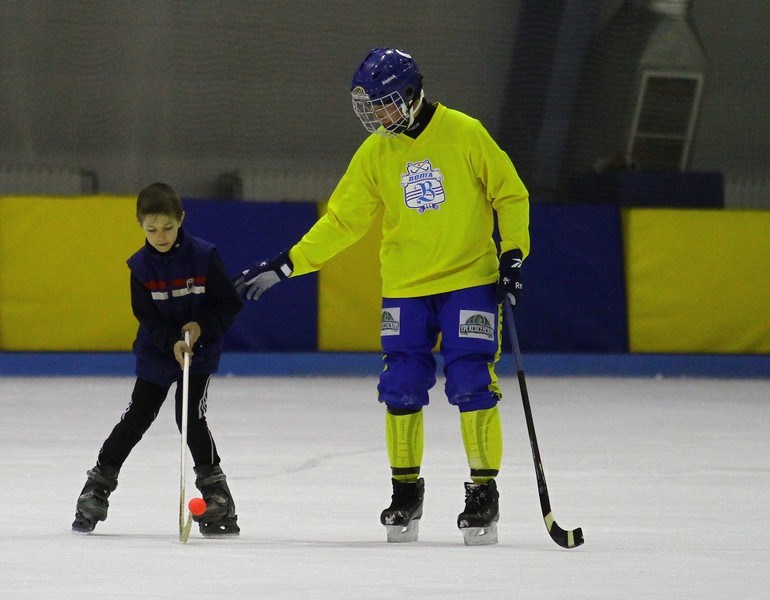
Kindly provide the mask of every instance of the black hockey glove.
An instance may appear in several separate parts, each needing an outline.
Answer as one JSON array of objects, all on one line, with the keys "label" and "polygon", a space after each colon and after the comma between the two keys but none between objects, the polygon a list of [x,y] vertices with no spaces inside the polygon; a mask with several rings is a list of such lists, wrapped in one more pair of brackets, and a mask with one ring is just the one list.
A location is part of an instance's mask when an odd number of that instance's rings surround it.
[{"label": "black hockey glove", "polygon": [[234,284],[239,295],[247,299],[256,301],[268,289],[277,283],[289,277],[293,271],[293,266],[287,250],[270,260],[258,263],[243,271],[243,275],[236,279]]},{"label": "black hockey glove", "polygon": [[499,304],[503,303],[506,298],[509,298],[512,306],[516,306],[519,301],[523,288],[521,280],[522,252],[518,249],[514,249],[503,253],[500,257],[499,264],[499,277],[496,290],[496,299]]}]

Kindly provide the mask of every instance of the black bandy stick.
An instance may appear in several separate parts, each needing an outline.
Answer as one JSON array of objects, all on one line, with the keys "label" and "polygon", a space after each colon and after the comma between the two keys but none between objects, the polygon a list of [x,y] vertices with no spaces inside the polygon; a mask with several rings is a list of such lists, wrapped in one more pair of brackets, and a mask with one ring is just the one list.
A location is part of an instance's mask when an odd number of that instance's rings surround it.
[{"label": "black bandy stick", "polygon": [[582,527],[567,531],[563,529],[556,523],[552,514],[547,486],[537,441],[533,419],[528,394],[521,356],[510,299],[506,298],[504,305],[508,332],[515,359],[517,374],[525,416],[530,444],[533,456],[542,513],[547,530],[555,543],[564,548],[572,548],[582,545],[584,541]]}]

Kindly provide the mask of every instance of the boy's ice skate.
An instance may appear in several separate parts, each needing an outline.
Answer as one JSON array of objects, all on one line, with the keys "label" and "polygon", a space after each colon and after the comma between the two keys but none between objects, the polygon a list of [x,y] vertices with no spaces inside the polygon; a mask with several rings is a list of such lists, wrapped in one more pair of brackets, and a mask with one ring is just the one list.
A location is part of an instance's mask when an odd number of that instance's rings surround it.
[{"label": "boy's ice skate", "polygon": [[197,475],[196,486],[201,492],[203,498],[206,503],[206,511],[200,515],[192,517],[198,523],[200,532],[204,537],[215,537],[238,536],[240,531],[237,521],[237,515],[235,511],[235,505],[228,487],[225,474],[219,466],[203,465],[194,469]]},{"label": "boy's ice skate", "polygon": [[108,497],[117,487],[117,481],[118,469],[107,465],[101,465],[87,471],[87,480],[77,500],[75,519],[72,524],[72,531],[80,533],[91,533],[98,522],[106,520],[109,506]]},{"label": "boy's ice skate", "polygon": [[466,545],[486,545],[498,543],[497,528],[497,522],[499,518],[499,496],[495,480],[491,479],[487,484],[465,483],[466,508],[458,517],[457,521],[458,527],[461,531]]},{"label": "boy's ice skate", "polygon": [[424,491],[424,478],[419,478],[415,483],[405,483],[392,479],[393,491],[391,505],[381,513],[381,523],[387,528],[387,542],[410,542],[418,540],[419,520],[422,515]]}]

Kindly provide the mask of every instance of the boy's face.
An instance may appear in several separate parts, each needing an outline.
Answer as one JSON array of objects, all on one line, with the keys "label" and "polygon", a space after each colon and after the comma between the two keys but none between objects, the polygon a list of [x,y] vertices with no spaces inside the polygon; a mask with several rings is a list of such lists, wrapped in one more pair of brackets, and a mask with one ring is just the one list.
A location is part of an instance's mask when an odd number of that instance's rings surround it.
[{"label": "boy's face", "polygon": [[184,218],[184,212],[179,220],[172,216],[163,214],[150,214],[145,216],[141,224],[147,239],[151,246],[162,253],[168,252],[172,247],[176,240],[178,232]]}]

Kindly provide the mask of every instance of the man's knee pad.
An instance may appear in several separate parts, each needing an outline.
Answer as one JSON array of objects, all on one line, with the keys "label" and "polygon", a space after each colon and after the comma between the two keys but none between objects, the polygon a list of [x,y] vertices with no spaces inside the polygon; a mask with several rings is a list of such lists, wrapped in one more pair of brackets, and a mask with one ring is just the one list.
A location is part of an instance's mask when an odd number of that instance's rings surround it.
[{"label": "man's knee pad", "polygon": [[435,363],[429,365],[424,361],[403,355],[394,356],[385,354],[385,369],[381,372],[378,387],[379,400],[389,407],[407,409],[418,409],[428,404],[429,400],[429,391],[435,383]]},{"label": "man's knee pad", "polygon": [[468,356],[450,363],[445,369],[446,377],[445,391],[450,404],[457,406],[462,412],[487,409],[495,406],[500,396],[498,381],[492,362],[488,362],[484,356]]},{"label": "man's knee pad", "polygon": [[489,409],[495,407],[500,399],[496,395],[489,392],[480,394],[474,394],[450,397],[449,400],[450,404],[457,406],[461,413]]}]

